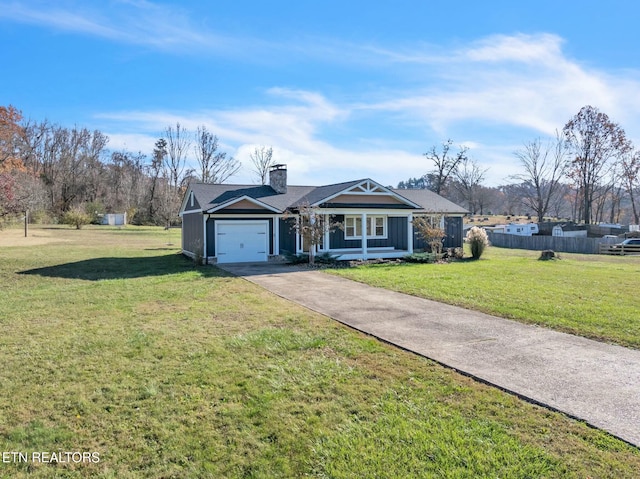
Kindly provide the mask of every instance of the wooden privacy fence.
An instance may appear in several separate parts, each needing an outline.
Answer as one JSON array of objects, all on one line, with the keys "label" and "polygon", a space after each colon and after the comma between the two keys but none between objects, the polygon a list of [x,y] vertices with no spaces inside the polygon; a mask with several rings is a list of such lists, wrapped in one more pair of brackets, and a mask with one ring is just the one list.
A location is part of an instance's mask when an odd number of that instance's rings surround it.
[{"label": "wooden privacy fence", "polygon": [[615,255],[629,255],[633,254],[640,255],[640,245],[615,245],[601,244],[599,252],[600,254]]},{"label": "wooden privacy fence", "polygon": [[488,232],[489,239],[492,245],[505,248],[535,250],[539,251],[546,250],[552,250],[558,252],[590,254],[600,254],[600,244],[609,245],[618,243],[622,240],[618,238],[596,238],[574,237],[532,236],[521,236],[499,233]]}]

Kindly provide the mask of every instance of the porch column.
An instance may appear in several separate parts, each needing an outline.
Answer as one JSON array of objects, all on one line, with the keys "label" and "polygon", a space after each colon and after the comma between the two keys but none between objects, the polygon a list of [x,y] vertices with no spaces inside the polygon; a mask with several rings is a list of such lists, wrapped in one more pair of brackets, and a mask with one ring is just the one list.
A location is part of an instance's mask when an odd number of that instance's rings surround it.
[{"label": "porch column", "polygon": [[409,254],[413,254],[413,237],[414,239],[413,230],[413,226],[412,222],[413,220],[413,216],[410,212],[407,218],[408,222],[407,235],[408,233],[407,242],[407,246],[408,252]]},{"label": "porch column", "polygon": [[330,236],[329,227],[330,215],[325,213],[324,217],[324,221],[325,229],[324,231],[323,248],[327,252],[330,248]]},{"label": "porch column", "polygon": [[296,222],[297,227],[295,229],[296,252],[296,254],[300,254],[302,251],[301,237],[299,227],[300,216],[296,216],[295,220]]},{"label": "porch column", "polygon": [[279,245],[279,230],[280,218],[276,216],[276,217],[273,218],[273,225],[274,237],[273,239],[274,243],[273,248],[273,252],[274,256],[278,256],[280,254]]},{"label": "porch column", "polygon": [[368,259],[367,256],[367,236],[366,232],[367,226],[367,216],[366,212],[361,214],[361,218],[362,240],[362,249],[363,259]]}]

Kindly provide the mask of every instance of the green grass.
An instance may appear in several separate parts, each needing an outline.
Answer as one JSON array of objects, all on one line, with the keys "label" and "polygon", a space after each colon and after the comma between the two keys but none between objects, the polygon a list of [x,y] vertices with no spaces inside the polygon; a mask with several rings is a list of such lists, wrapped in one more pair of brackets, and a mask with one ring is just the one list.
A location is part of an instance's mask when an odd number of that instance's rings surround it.
[{"label": "green grass", "polygon": [[607,434],[463,377],[434,363],[366,337],[212,267],[197,267],[177,254],[180,232],[149,228],[88,228],[79,231],[63,228],[48,230],[52,241],[38,246],[1,247],[0,257],[0,451],[99,452],[99,462],[88,464],[0,463],[0,477],[196,478],[351,477],[576,477],[639,477],[640,452]]},{"label": "green grass", "polygon": [[640,317],[638,313],[638,289],[640,274],[640,257],[627,256],[623,257],[592,255],[560,254],[562,260],[538,261],[539,252],[489,247],[479,261],[464,261],[445,264],[419,264],[375,265],[329,271],[335,274],[369,284],[533,324],[537,324],[582,336],[640,349]]}]

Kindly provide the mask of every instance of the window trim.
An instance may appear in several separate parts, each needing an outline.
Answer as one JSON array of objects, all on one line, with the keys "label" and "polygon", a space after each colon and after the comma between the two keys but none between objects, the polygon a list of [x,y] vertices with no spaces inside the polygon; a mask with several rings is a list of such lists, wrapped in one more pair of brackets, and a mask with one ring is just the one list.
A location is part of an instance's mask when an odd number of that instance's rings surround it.
[{"label": "window trim", "polygon": [[[366,219],[367,223],[365,231],[364,232],[369,231],[373,234],[367,234],[367,239],[388,239],[388,216],[384,215],[367,215]],[[363,236],[363,231],[361,221],[362,215],[345,215],[344,236],[345,240],[349,240],[362,239]],[[383,230],[381,235],[375,235],[377,218],[382,220],[382,228]],[[358,220],[360,220],[360,234],[358,234]],[[349,235],[348,232],[351,228],[353,231],[353,235]]]}]

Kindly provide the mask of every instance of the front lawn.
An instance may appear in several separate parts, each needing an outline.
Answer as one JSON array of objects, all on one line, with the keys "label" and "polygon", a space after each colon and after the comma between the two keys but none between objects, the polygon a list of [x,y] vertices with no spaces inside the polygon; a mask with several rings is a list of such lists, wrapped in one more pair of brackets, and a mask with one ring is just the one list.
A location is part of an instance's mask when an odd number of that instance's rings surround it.
[{"label": "front lawn", "polygon": [[[544,477],[640,477],[640,451],[600,431],[461,376],[430,361],[373,340],[212,267],[196,267],[178,254],[179,231],[150,228],[83,228],[32,229],[34,241],[8,240],[9,231],[0,232],[0,450],[25,454],[26,460],[3,453],[0,477],[35,478],[68,477],[126,478],[421,477],[498,477],[521,478]],[[50,454],[90,453],[93,461],[52,463]]]},{"label": "front lawn", "polygon": [[480,260],[437,264],[375,265],[329,271],[332,273],[365,283],[525,322],[538,324],[562,331],[640,349],[640,316],[638,312],[638,289],[640,282],[640,257],[627,256],[623,257],[592,255],[560,254],[562,260],[538,261],[539,252],[489,247]]}]

